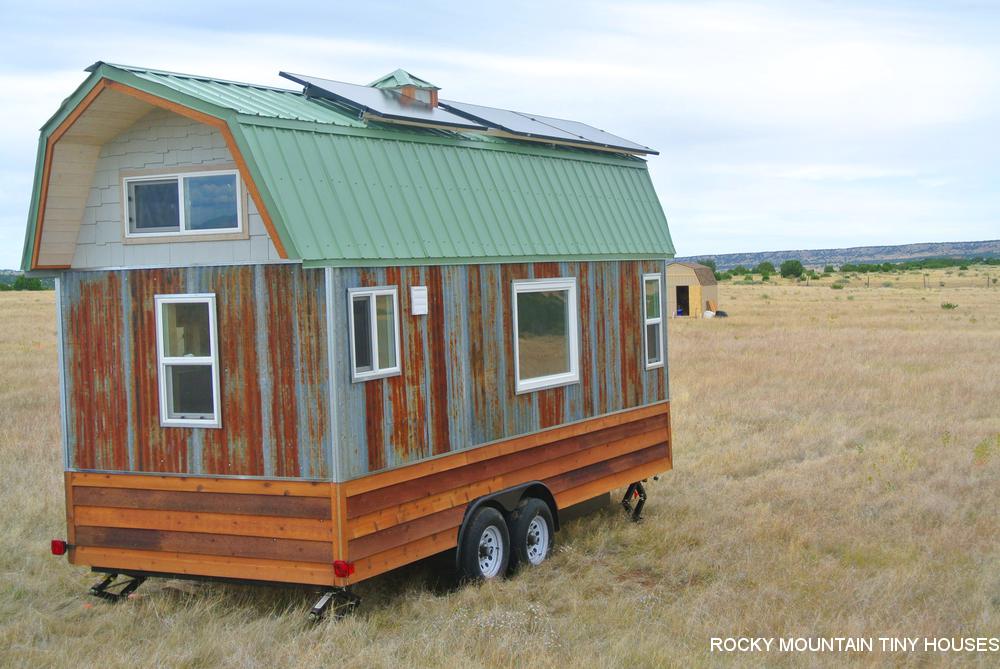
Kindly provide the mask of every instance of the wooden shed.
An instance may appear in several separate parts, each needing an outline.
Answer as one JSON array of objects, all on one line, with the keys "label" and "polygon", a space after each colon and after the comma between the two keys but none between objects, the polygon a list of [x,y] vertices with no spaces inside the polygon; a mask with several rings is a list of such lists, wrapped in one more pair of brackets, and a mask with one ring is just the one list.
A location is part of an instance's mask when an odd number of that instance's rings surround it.
[{"label": "wooden shed", "polygon": [[718,287],[714,272],[710,267],[696,263],[678,262],[667,263],[667,296],[668,314],[672,317],[691,317],[700,318],[706,310],[714,311],[718,309],[719,302]]},{"label": "wooden shed", "polygon": [[561,510],[672,467],[662,281],[674,248],[643,157],[655,151],[583,124],[438,99],[438,88],[401,70],[365,86],[285,73],[302,88],[291,90],[100,63],[42,129],[23,263],[25,271],[57,277],[58,333],[68,538],[60,544],[72,562],[110,575],[94,591],[107,596],[117,574],[130,576],[126,590],[149,576],[204,577],[342,587],[451,548],[464,574],[482,577],[502,575],[514,562],[535,564],[548,554]]}]

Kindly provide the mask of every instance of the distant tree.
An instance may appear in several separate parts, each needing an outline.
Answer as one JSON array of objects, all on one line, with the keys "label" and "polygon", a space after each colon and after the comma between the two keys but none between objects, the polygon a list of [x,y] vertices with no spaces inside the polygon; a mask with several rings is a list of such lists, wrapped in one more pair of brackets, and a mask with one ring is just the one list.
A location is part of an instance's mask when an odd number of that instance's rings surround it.
[{"label": "distant tree", "polygon": [[801,277],[804,271],[801,261],[794,259],[790,259],[782,262],[780,266],[780,275],[784,278],[797,277]]},{"label": "distant tree", "polygon": [[717,267],[716,262],[713,258],[704,258],[697,261],[697,262],[702,265],[709,267],[713,272],[717,271]]},{"label": "distant tree", "polygon": [[23,275],[19,275],[15,280],[12,286],[12,290],[21,291],[25,290],[34,291],[44,290],[44,287],[40,279],[36,278],[28,278]]},{"label": "distant tree", "polygon": [[751,271],[743,265],[738,265],[733,268],[730,271],[732,275],[746,275]]},{"label": "distant tree", "polygon": [[753,272],[759,274],[771,274],[776,271],[774,266],[772,262],[767,261],[763,261],[753,268]]},{"label": "distant tree", "polygon": [[828,264],[824,266],[823,272],[829,274],[833,273],[835,270],[833,265]]}]

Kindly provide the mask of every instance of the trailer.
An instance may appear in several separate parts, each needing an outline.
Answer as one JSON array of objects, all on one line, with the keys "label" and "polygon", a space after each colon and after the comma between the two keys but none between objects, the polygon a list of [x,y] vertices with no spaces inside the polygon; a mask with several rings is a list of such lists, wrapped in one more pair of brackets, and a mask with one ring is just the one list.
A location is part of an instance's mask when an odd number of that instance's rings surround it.
[{"label": "trailer", "polygon": [[337,602],[356,603],[351,585],[438,553],[454,550],[458,572],[471,579],[496,578],[547,559],[566,509],[626,487],[625,507],[638,519],[646,494],[642,482],[672,468],[665,321],[665,265],[675,251],[644,160],[654,150],[581,123],[443,100],[434,85],[400,69],[366,86],[283,72],[301,91],[98,62],[42,130],[22,267],[31,274],[56,277],[67,536],[52,542],[52,551],[104,575],[91,592],[114,601],[153,576],[309,586],[324,591],[314,614]]}]

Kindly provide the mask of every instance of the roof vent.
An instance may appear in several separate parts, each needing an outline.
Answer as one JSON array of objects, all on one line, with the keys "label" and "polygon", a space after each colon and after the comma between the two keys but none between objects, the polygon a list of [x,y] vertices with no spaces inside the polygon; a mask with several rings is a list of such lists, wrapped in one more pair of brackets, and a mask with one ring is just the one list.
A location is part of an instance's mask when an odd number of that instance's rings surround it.
[{"label": "roof vent", "polygon": [[413,75],[402,69],[398,69],[370,83],[368,87],[391,90],[397,92],[404,102],[411,101],[422,103],[436,108],[438,104],[438,94],[439,88],[427,81]]}]

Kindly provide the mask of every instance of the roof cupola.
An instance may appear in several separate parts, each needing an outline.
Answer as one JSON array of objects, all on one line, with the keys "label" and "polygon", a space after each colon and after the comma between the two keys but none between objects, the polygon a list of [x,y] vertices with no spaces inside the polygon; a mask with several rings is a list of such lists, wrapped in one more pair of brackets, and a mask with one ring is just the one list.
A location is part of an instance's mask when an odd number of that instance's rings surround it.
[{"label": "roof cupola", "polygon": [[391,90],[397,93],[405,100],[417,101],[433,107],[438,107],[438,87],[425,80],[421,79],[402,69],[398,69],[370,83],[368,87]]}]

